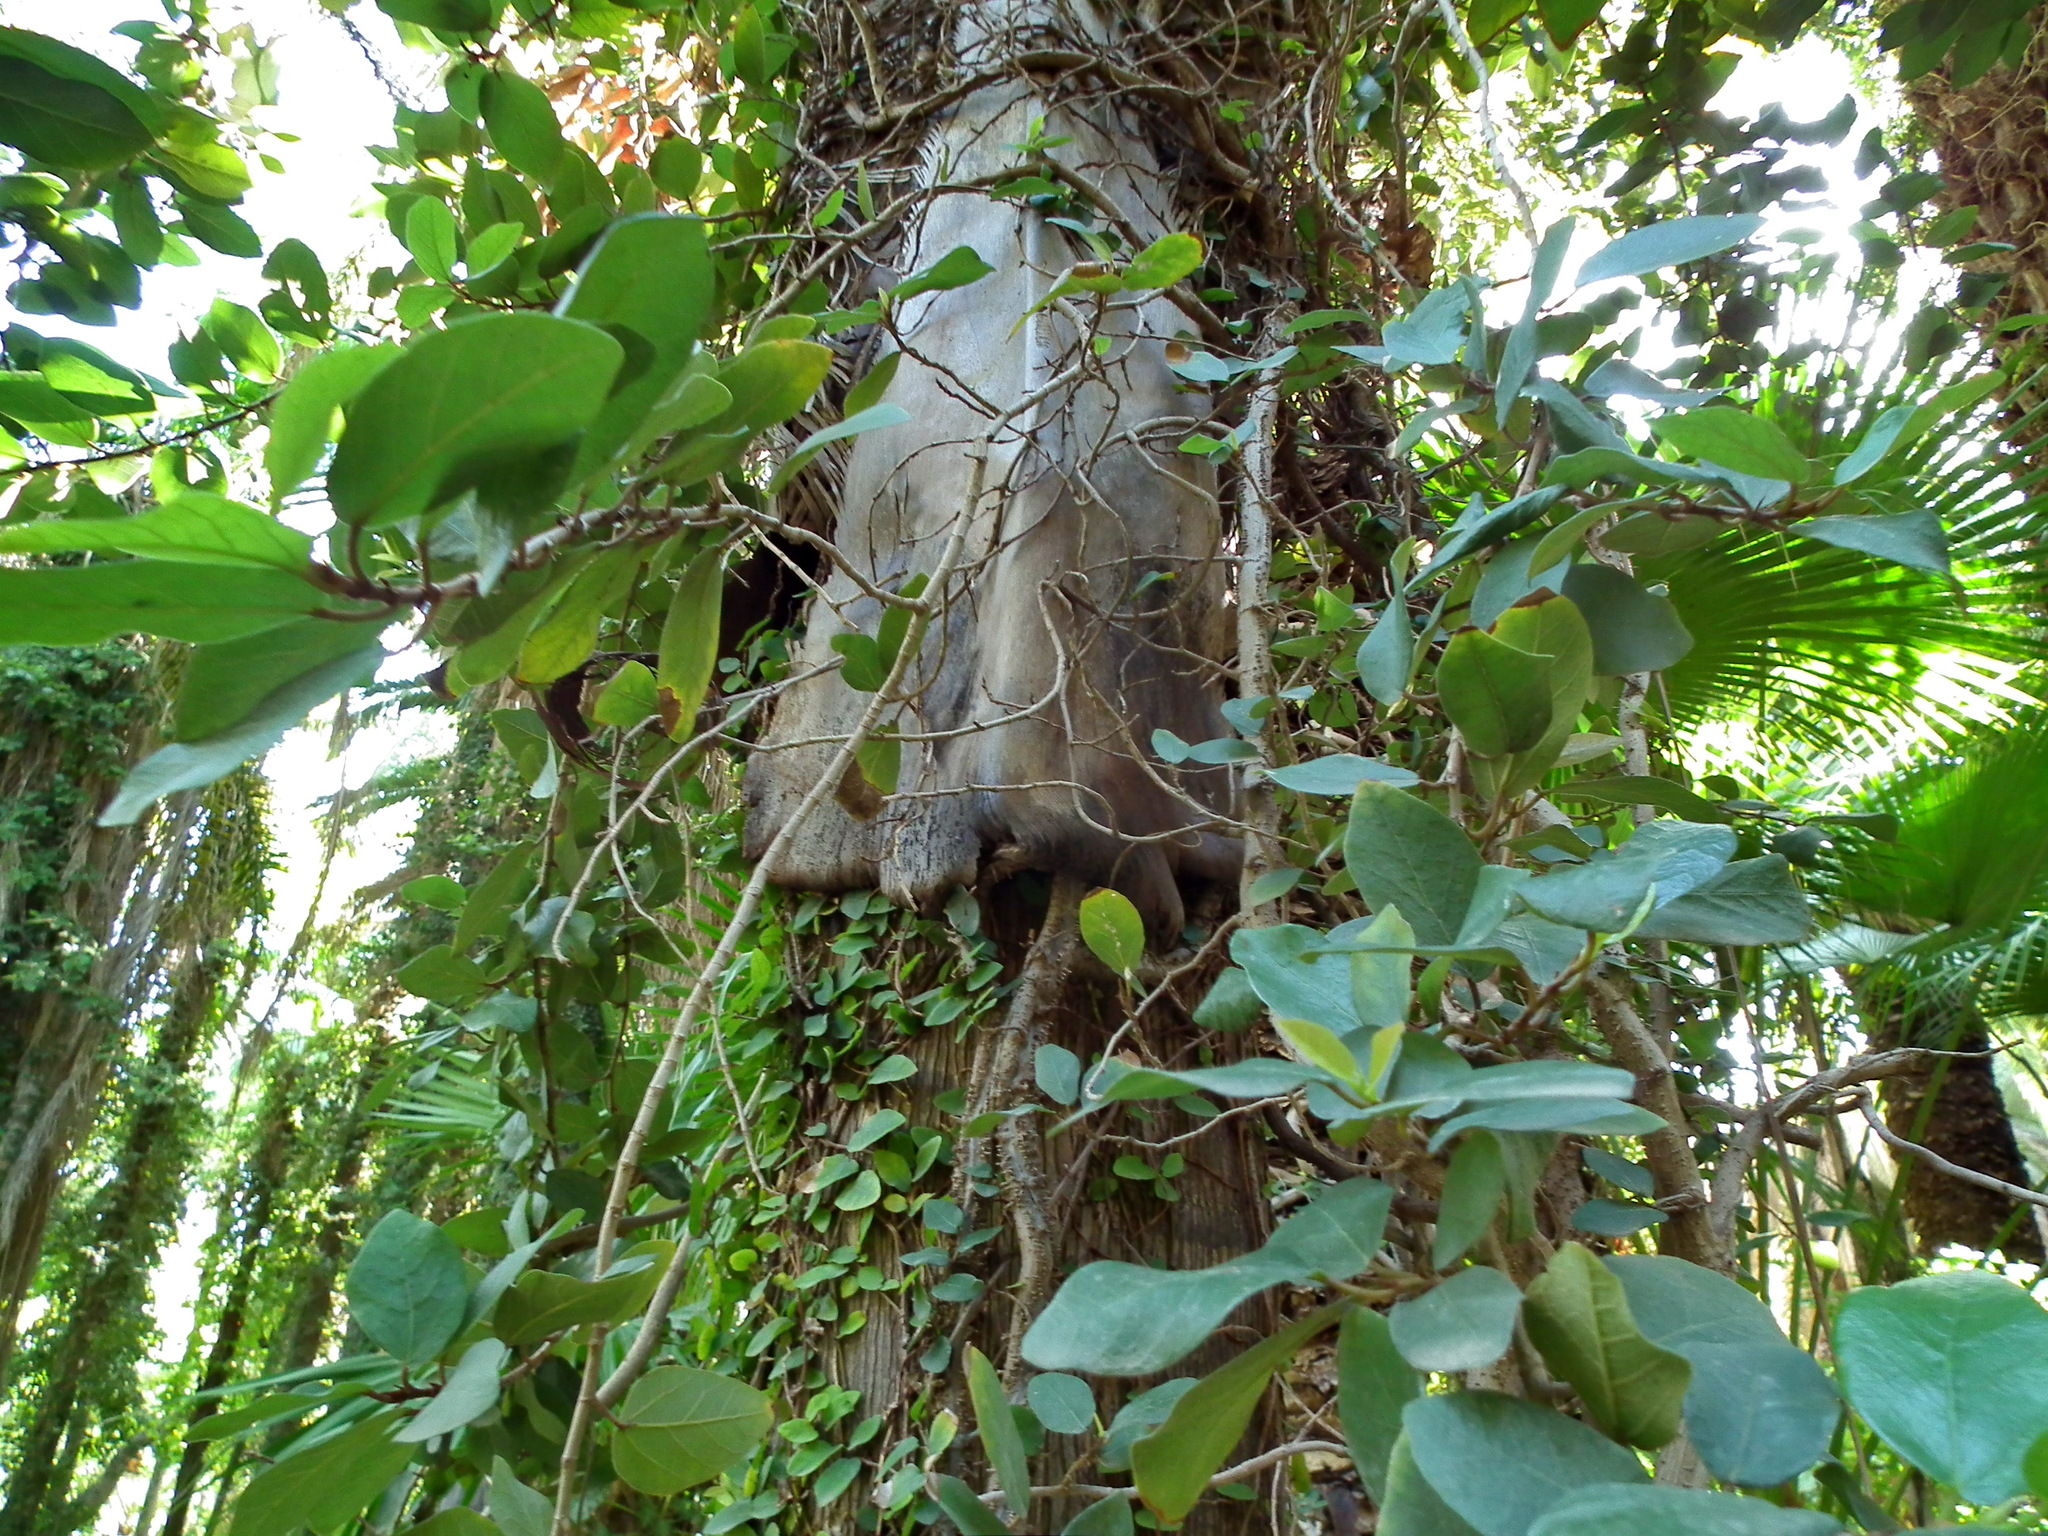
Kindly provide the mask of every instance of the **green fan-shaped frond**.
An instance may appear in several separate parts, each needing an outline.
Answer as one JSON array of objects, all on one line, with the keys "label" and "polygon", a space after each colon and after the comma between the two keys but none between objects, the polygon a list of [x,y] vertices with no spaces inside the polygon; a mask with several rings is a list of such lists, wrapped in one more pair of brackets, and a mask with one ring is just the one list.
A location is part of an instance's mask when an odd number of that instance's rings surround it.
[{"label": "green fan-shaped frond", "polygon": [[[1990,559],[1959,571],[1962,591],[1937,576],[1882,564],[1858,553],[1770,535],[1734,534],[1696,551],[1645,561],[1639,571],[1648,580],[1665,582],[1695,645],[1663,678],[1674,722],[1690,726],[1711,718],[1754,719],[1767,739],[1783,736],[1799,748],[1835,748],[1849,730],[1881,730],[1908,717],[1932,715],[1934,728],[1968,723],[1970,681],[1987,694],[1999,673],[2048,657],[2048,646],[2029,599],[2037,589],[2031,552],[2013,560]],[[1959,699],[1927,686],[1935,671],[1964,684]],[[1961,653],[1962,667],[1943,664],[1944,653]]]}]

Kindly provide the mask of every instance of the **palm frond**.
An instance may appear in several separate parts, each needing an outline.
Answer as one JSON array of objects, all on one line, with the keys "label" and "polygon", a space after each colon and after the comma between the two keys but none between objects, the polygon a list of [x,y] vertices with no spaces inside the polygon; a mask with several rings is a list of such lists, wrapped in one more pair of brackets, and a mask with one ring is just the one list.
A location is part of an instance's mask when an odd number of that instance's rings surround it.
[{"label": "palm frond", "polygon": [[420,1139],[456,1142],[496,1142],[512,1112],[499,1099],[495,1086],[484,1076],[445,1059],[431,1068],[432,1077],[409,1084],[405,1095],[392,1098],[375,1118],[385,1123],[400,1126]]}]

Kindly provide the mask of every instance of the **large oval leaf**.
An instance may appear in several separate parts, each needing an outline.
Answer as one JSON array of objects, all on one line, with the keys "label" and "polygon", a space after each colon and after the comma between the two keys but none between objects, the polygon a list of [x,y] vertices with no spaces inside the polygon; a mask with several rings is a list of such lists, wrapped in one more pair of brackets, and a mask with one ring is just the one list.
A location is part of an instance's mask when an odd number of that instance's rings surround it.
[{"label": "large oval leaf", "polygon": [[2028,1449],[2048,1428],[2048,1314],[2015,1284],[1979,1271],[1960,1271],[1852,1293],[1842,1305],[1835,1333],[1836,1352],[1850,1404],[1899,1454],[1941,1483],[1955,1487],[1973,1503],[1994,1504],[2027,1492],[2022,1463]]},{"label": "large oval leaf", "polygon": [[361,528],[385,526],[425,512],[459,489],[458,470],[477,476],[493,458],[532,462],[573,439],[596,415],[625,354],[617,341],[594,326],[538,313],[478,316],[418,339],[364,387],[351,411],[328,477],[328,495],[342,521]]},{"label": "large oval leaf", "polygon": [[1411,1367],[1424,1372],[1459,1372],[1487,1367],[1508,1351],[1524,1295],[1508,1276],[1492,1268],[1476,1267],[1463,1270],[1421,1297],[1398,1303],[1388,1315],[1392,1342]]},{"label": "large oval leaf", "polygon": [[1532,1529],[1531,1536],[1837,1536],[1843,1527],[1834,1517],[1808,1510],[1782,1509],[1757,1499],[1670,1487],[1601,1487],[1580,1492],[1563,1502]]},{"label": "large oval leaf", "polygon": [[1684,1409],[1687,1432],[1711,1472],[1725,1481],[1757,1487],[1775,1486],[1807,1470],[1826,1454],[1841,1410],[1833,1385],[1812,1357],[1789,1343],[1765,1303],[1730,1278],[1674,1257],[1634,1255],[1607,1258],[1605,1265],[1621,1284],[1638,1327],[1651,1341],[1688,1359],[1694,1370]]},{"label": "large oval leaf", "polygon": [[613,1462],[621,1478],[638,1491],[665,1497],[710,1480],[753,1452],[768,1432],[772,1418],[767,1395],[733,1377],[682,1366],[667,1366],[649,1372],[629,1392],[617,1415],[628,1426],[613,1441]]},{"label": "large oval leaf", "polygon": [[1419,1399],[1404,1410],[1404,1425],[1415,1463],[1439,1497],[1483,1536],[1527,1536],[1538,1521],[1577,1490],[1605,1483],[1646,1483],[1648,1479],[1635,1455],[1580,1422],[1526,1400],[1487,1392],[1467,1392]]},{"label": "large oval leaf", "polygon": [[406,1366],[416,1368],[431,1363],[445,1349],[463,1323],[468,1299],[466,1272],[455,1242],[439,1227],[402,1209],[386,1213],[369,1235],[347,1275],[346,1294],[354,1320],[375,1344]]}]

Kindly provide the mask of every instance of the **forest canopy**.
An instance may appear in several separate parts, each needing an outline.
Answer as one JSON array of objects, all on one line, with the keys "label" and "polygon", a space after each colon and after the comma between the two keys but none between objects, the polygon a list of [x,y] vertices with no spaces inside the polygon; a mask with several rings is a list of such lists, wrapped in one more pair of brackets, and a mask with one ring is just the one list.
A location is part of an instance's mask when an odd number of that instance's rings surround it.
[{"label": "forest canopy", "polygon": [[[2048,1078],[2048,586],[2043,586],[2048,48],[2018,2],[1141,0],[333,0],[293,21],[364,58],[391,99],[369,181],[312,194],[365,209],[353,250],[255,214],[284,142],[263,113],[294,88],[266,25],[174,0],[99,37],[0,31],[0,1359],[0,1536],[575,1536],[579,1533],[1330,1536],[1806,1536],[1942,1528],[2048,1532]],[[235,275],[155,356],[137,346],[174,266]],[[1742,82],[1824,62],[1850,93],[1743,106]],[[377,764],[295,813],[313,746]]]}]

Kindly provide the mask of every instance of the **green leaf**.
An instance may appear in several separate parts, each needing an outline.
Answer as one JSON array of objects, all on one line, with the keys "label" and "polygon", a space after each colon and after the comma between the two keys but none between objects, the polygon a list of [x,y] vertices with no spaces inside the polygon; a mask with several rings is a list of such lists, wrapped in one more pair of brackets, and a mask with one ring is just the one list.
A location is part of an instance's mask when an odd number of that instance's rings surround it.
[{"label": "green leaf", "polygon": [[1010,1536],[1009,1527],[959,1478],[944,1474],[935,1474],[930,1481],[933,1498],[958,1529],[960,1536]]},{"label": "green leaf", "polygon": [[1079,1100],[1083,1066],[1076,1054],[1064,1047],[1049,1043],[1038,1047],[1034,1054],[1034,1079],[1038,1087],[1058,1104],[1071,1105]]},{"label": "green leaf", "polygon": [[1273,782],[1297,793],[1350,797],[1359,785],[1368,779],[1401,787],[1410,787],[1421,781],[1412,771],[1392,766],[1378,760],[1347,753],[1337,753],[1266,771],[1265,776]]},{"label": "green leaf", "polygon": [[423,195],[415,199],[406,213],[404,243],[422,271],[437,282],[453,283],[459,254],[459,239],[454,216],[446,204],[436,197]]},{"label": "green leaf", "polygon": [[832,426],[813,432],[798,445],[770,479],[770,492],[781,490],[826,446],[867,432],[900,425],[912,419],[909,412],[897,405],[885,403],[870,406]]},{"label": "green leaf", "polygon": [[126,553],[174,563],[278,569],[295,573],[308,569],[312,545],[310,537],[259,511],[206,492],[187,490],[169,503],[134,517],[46,520],[0,529],[0,554],[41,554],[81,551]]},{"label": "green leaf", "polygon": [[1549,792],[1552,799],[1623,805],[1645,805],[1668,811],[1688,822],[1722,824],[1732,821],[1731,813],[1669,779],[1640,775],[1611,775],[1597,778],[1573,780]]},{"label": "green leaf", "polygon": [[38,33],[15,27],[0,27],[0,141],[18,149],[31,158],[72,170],[99,171],[114,168],[151,146],[162,113],[135,84],[93,55]]},{"label": "green leaf", "polygon": [[1624,1443],[1655,1450],[1678,1435],[1681,1409],[1692,1376],[1685,1358],[1651,1343],[1636,1326],[1622,1284],[1584,1247],[1567,1242],[1556,1249],[1544,1274],[1530,1285],[1523,1317],[1530,1337],[1554,1373],[1575,1387],[1596,1425]]},{"label": "green leaf", "polygon": [[1627,1236],[1664,1223],[1667,1219],[1666,1213],[1650,1205],[1596,1198],[1585,1201],[1574,1210],[1571,1221],[1571,1230],[1610,1239]]},{"label": "green leaf", "polygon": [[1902,1457],[1975,1504],[1996,1504],[2028,1492],[2023,1459],[2048,1420],[2048,1314],[2019,1287],[1988,1273],[1966,1270],[1854,1291],[1842,1304],[1835,1330],[1835,1351],[1847,1397],[1859,1415]]},{"label": "green leaf", "polygon": [[1237,966],[1230,966],[1221,971],[1191,1016],[1199,1028],[1240,1034],[1257,1022],[1263,1011],[1263,1007],[1244,970]]},{"label": "green leaf", "polygon": [[1635,1455],[1583,1424],[1531,1402],[1488,1392],[1464,1392],[1418,1399],[1403,1411],[1404,1430],[1417,1467],[1443,1502],[1483,1536],[1528,1536],[1535,1524],[1570,1495],[1590,1485],[1649,1482]]},{"label": "green leaf", "polygon": [[1510,1346],[1516,1321],[1523,1305],[1523,1294],[1509,1277],[1492,1268],[1474,1267],[1460,1271],[1420,1297],[1396,1303],[1388,1316],[1392,1342],[1409,1365],[1423,1372],[1459,1372],[1484,1368],[1501,1358]]},{"label": "green leaf", "polygon": [[1721,518],[1707,515],[1671,514],[1657,508],[1627,518],[1601,535],[1601,542],[1608,550],[1640,557],[1653,557],[1684,552],[1710,543],[1729,526]]},{"label": "green leaf", "polygon": [[665,1497],[708,1481],[752,1454],[765,1438],[773,1421],[768,1395],[730,1376],[683,1366],[663,1366],[649,1372],[632,1386],[616,1415],[629,1427],[618,1433],[613,1442],[613,1460],[620,1477],[639,1492]]},{"label": "green leaf", "polygon": [[328,477],[328,495],[341,519],[352,526],[383,527],[427,511],[462,489],[458,471],[474,474],[477,464],[531,463],[572,440],[596,415],[624,355],[618,342],[593,326],[532,312],[478,316],[418,338],[365,386],[353,405]]},{"label": "green leaf", "polygon": [[859,382],[848,391],[843,404],[845,415],[851,419],[880,403],[898,372],[904,355],[901,351],[892,351],[872,366]]},{"label": "green leaf", "polygon": [[1812,932],[1811,912],[1784,856],[1775,853],[1730,863],[1718,876],[1683,896],[1659,906],[1636,931],[1636,937],[1739,946],[1783,945],[1803,942]]},{"label": "green leaf", "polygon": [[517,846],[505,855],[471,891],[465,903],[455,931],[454,949],[464,953],[483,939],[498,935],[513,908],[521,904],[532,888],[531,868],[536,854],[535,845],[528,843]]},{"label": "green leaf", "polygon": [[1362,1307],[1353,1307],[1344,1314],[1337,1350],[1339,1411],[1343,1435],[1364,1484],[1377,1504],[1386,1504],[1389,1462],[1401,1432],[1401,1412],[1406,1403],[1421,1394],[1425,1380],[1406,1364],[1393,1344],[1388,1321],[1383,1315]]},{"label": "green leaf", "polygon": [[1776,423],[1737,408],[1717,406],[1661,417],[1652,428],[1660,441],[1688,457],[1762,479],[1784,481],[1796,486],[1807,482],[1814,466],[1797,450]]},{"label": "green leaf", "polygon": [[1416,1464],[1405,1430],[1394,1443],[1388,1466],[1386,1495],[1380,1502],[1378,1536],[1477,1536],[1473,1529],[1437,1495]]},{"label": "green leaf", "polygon": [[715,672],[721,618],[724,575],[721,550],[715,546],[696,555],[678,577],[660,636],[655,682],[664,704],[671,704],[677,712],[671,738],[682,740],[694,733],[697,712]]},{"label": "green leaf", "polygon": [[350,347],[321,353],[305,361],[271,407],[264,461],[271,484],[271,505],[277,508],[313,473],[325,448],[341,431],[341,411],[373,378],[401,354],[397,346],[381,345]]},{"label": "green leaf", "polygon": [[738,78],[747,85],[762,89],[772,86],[774,76],[768,55],[765,28],[759,10],[749,4],[736,13],[732,43],[733,68]]},{"label": "green leaf", "polygon": [[1569,49],[1579,34],[1600,14],[1604,0],[1538,0],[1537,12],[1552,41],[1561,49]]},{"label": "green leaf", "polygon": [[[606,398],[579,444],[572,480],[578,483],[639,440],[659,402],[665,402],[690,363],[700,336],[715,309],[717,281],[700,220],[644,214],[610,224],[585,259],[573,287],[556,310],[561,317],[601,327],[628,342],[629,363],[616,390]],[[720,412],[714,409],[695,419],[676,418],[663,430],[674,431],[712,419]],[[697,399],[721,387],[706,375],[698,374]]]},{"label": "green leaf", "polygon": [[1501,543],[1540,519],[1564,495],[1561,487],[1546,487],[1514,498],[1491,512],[1481,512],[1477,497],[1456,528],[1442,542],[1430,562],[1409,581],[1410,590],[1458,562]]},{"label": "green leaf", "polygon": [[[274,381],[281,367],[282,356],[278,341],[255,311],[224,299],[215,299],[202,322],[204,333],[217,344],[224,355],[241,372],[264,382]],[[260,246],[246,254],[260,253]]]},{"label": "green leaf", "polygon": [[582,667],[595,648],[603,620],[618,610],[632,590],[645,558],[645,550],[627,543],[603,552],[576,574],[549,610],[526,635],[516,658],[515,674],[521,683],[544,686]]},{"label": "green leaf", "polygon": [[408,1528],[408,1536],[466,1536],[503,1536],[497,1526],[490,1520],[473,1510],[458,1505],[436,1513]]},{"label": "green leaf", "polygon": [[1828,545],[1853,550],[1898,565],[1946,576],[1951,575],[1951,563],[1946,532],[1937,513],[1922,510],[1889,515],[1833,516],[1806,519],[1789,525],[1790,531]]},{"label": "green leaf", "polygon": [[[516,1348],[526,1348],[562,1330],[597,1322],[612,1322],[637,1313],[644,1307],[659,1280],[659,1267],[650,1262],[629,1269],[617,1265],[604,1279],[594,1282],[548,1271],[529,1271],[504,1293],[492,1315],[492,1332]],[[668,1251],[670,1245],[664,1244],[653,1250],[658,1259]]]},{"label": "green leaf", "polygon": [[1110,1495],[1089,1506],[1078,1514],[1061,1529],[1060,1536],[1135,1536],[1136,1528],[1130,1501],[1126,1496]]},{"label": "green leaf", "polygon": [[1622,1285],[1638,1327],[1654,1344],[1686,1357],[1694,1372],[1683,1412],[1688,1434],[1711,1471],[1724,1481],[1759,1487],[1776,1486],[1804,1473],[1826,1454],[1840,1414],[1840,1402],[1830,1381],[1813,1358],[1786,1341],[1768,1307],[1736,1281],[1676,1258],[1639,1255],[1607,1258],[1603,1263]]},{"label": "green leaf", "polygon": [[309,1527],[320,1534],[336,1532],[357,1517],[412,1460],[415,1447],[392,1440],[396,1415],[388,1410],[282,1459],[258,1473],[235,1499],[231,1536],[290,1536]]},{"label": "green leaf", "polygon": [[1231,956],[1245,971],[1250,988],[1276,1017],[1311,1021],[1343,1035],[1361,1025],[1353,1002],[1348,957],[1308,953],[1321,947],[1330,936],[1301,925],[1288,924],[1256,929],[1240,929],[1231,939]]},{"label": "green leaf", "polygon": [[1079,911],[1079,929],[1084,942],[1093,954],[1114,972],[1125,977],[1133,976],[1143,957],[1145,936],[1143,922],[1134,904],[1120,892],[1105,887],[1092,892],[1081,901]]},{"label": "green leaf", "polygon": [[370,1340],[407,1367],[419,1369],[437,1360],[462,1324],[469,1295],[465,1269],[455,1242],[440,1228],[401,1209],[385,1214],[366,1240],[347,1274],[346,1293],[352,1316]]},{"label": "green leaf", "polygon": [[398,970],[394,979],[411,994],[451,1005],[465,1003],[483,990],[487,983],[485,972],[473,962],[455,953],[452,947],[444,944],[430,947]]},{"label": "green leaf", "polygon": [[1164,1369],[1200,1345],[1240,1301],[1272,1285],[1322,1276],[1344,1280],[1364,1270],[1378,1249],[1393,1194],[1376,1180],[1360,1177],[1327,1189],[1305,1209],[1282,1221],[1262,1250],[1204,1270],[1174,1272],[1106,1260],[1085,1265],[1063,1284],[1024,1338],[1023,1356],[1038,1368],[1120,1376],[1146,1375]]},{"label": "green leaf", "polygon": [[1356,663],[1360,684],[1377,703],[1391,705],[1404,697],[1413,668],[1415,638],[1405,601],[1390,600],[1357,651]]},{"label": "green leaf", "polygon": [[1130,292],[1157,290],[1171,287],[1199,270],[1205,258],[1204,245],[1198,237],[1185,233],[1172,233],[1162,237],[1132,258],[1123,273],[1123,287]]},{"label": "green leaf", "polygon": [[512,1467],[500,1455],[492,1460],[489,1488],[489,1509],[492,1520],[508,1536],[551,1536],[553,1521],[552,1502],[519,1480]]},{"label": "green leaf", "polygon": [[694,195],[702,176],[703,156],[698,146],[686,138],[672,136],[663,139],[657,146],[648,164],[649,174],[659,189],[673,198],[686,201]]},{"label": "green leaf", "polygon": [[1658,820],[1646,824],[1617,851],[1595,851],[1583,862],[1555,870],[1524,883],[1517,892],[1525,905],[1549,921],[1594,932],[1612,934],[1625,930],[1654,888],[1659,902],[1667,902],[1711,883],[1722,871],[1738,847],[1735,833],[1726,827]]},{"label": "green leaf", "polygon": [[1447,1168],[1432,1249],[1432,1263],[1439,1269],[1447,1268],[1465,1255],[1493,1224],[1506,1192],[1506,1168],[1499,1139],[1489,1131],[1475,1130],[1464,1135]]},{"label": "green leaf", "polygon": [[1560,596],[1512,607],[1494,623],[1494,637],[1520,650],[1549,658],[1552,718],[1549,728],[1536,746],[1497,765],[1498,794],[1515,795],[1535,786],[1548,773],[1577,729],[1577,720],[1593,685],[1593,640],[1582,613],[1570,599]]},{"label": "green leaf", "polygon": [[628,729],[655,715],[661,705],[653,672],[643,662],[628,660],[600,691],[591,708],[591,718],[599,724]]},{"label": "green leaf", "polygon": [[897,780],[903,776],[903,743],[891,735],[871,735],[854,750],[854,764],[860,768],[860,775],[874,786],[874,792],[886,799],[897,791]]},{"label": "green leaf", "polygon": [[377,0],[378,8],[395,19],[439,31],[457,33],[475,33],[490,30],[502,5],[496,0]]},{"label": "green leaf", "polygon": [[500,1373],[510,1352],[505,1344],[493,1337],[471,1345],[430,1402],[395,1434],[400,1443],[420,1443],[462,1428],[492,1410],[498,1402]]},{"label": "green leaf", "polygon": [[721,369],[717,380],[731,393],[733,404],[713,424],[714,431],[725,432],[744,428],[753,433],[781,423],[803,410],[828,374],[835,355],[830,348],[814,342],[784,338],[752,344]]},{"label": "green leaf", "polygon": [[1566,576],[1563,593],[1581,612],[1591,637],[1594,670],[1601,675],[1616,676],[1662,671],[1677,664],[1692,648],[1693,641],[1669,597],[1651,592],[1630,574],[1595,563],[1574,566]]},{"label": "green leaf", "polygon": [[1177,1524],[1207,1492],[1209,1480],[1221,1467],[1243,1434],[1274,1373],[1287,1365],[1303,1345],[1337,1321],[1347,1307],[1342,1304],[1313,1313],[1247,1350],[1199,1382],[1178,1400],[1164,1425],[1132,1446],[1132,1468],[1141,1499],[1168,1525]]},{"label": "green leaf", "polygon": [[323,606],[323,595],[308,583],[280,571],[230,568],[155,561],[117,561],[54,569],[0,569],[0,645],[29,644],[64,646],[93,645],[122,634],[143,633],[196,643],[229,640],[275,628]]},{"label": "green leaf", "polygon": [[972,247],[963,245],[952,249],[937,261],[887,291],[887,298],[894,305],[925,293],[952,290],[969,285],[992,273],[995,269],[983,260]]},{"label": "green leaf", "polygon": [[491,271],[512,254],[526,236],[525,225],[512,221],[493,224],[479,232],[469,243],[464,259],[465,274],[472,279]]},{"label": "green leaf", "polygon": [[1046,1429],[1054,1433],[1074,1435],[1087,1433],[1095,1419],[1095,1403],[1092,1391],[1083,1379],[1069,1374],[1049,1372],[1034,1375],[1027,1384],[1027,1402],[1032,1412]]},{"label": "green leaf", "polygon": [[1862,477],[1883,460],[1897,444],[1915,415],[1915,406],[1899,405],[1886,409],[1873,420],[1858,445],[1837,467],[1832,478],[1833,485],[1845,486]]},{"label": "green leaf", "polygon": [[[1381,1031],[1406,1022],[1412,1001],[1411,958],[1406,953],[1353,953],[1349,962],[1351,999],[1358,1026]],[[1358,943],[1403,952],[1414,945],[1413,930],[1395,906],[1382,909],[1358,935]]]},{"label": "green leaf", "polygon": [[1453,724],[1462,732],[1470,749],[1482,757],[1499,757],[1533,748],[1547,734],[1553,718],[1552,685],[1549,658],[1518,649],[1474,628],[1452,638],[1438,663],[1438,694]]},{"label": "green leaf", "polygon": [[1445,947],[1456,940],[1478,884],[1482,860],[1461,827],[1423,800],[1391,786],[1366,781],[1358,787],[1345,834],[1345,862],[1361,896],[1374,911],[1393,904],[1411,924],[1419,944]]},{"label": "green leaf", "polygon": [[1012,1519],[1022,1519],[1027,1512],[1032,1494],[1028,1456],[1012,1410],[994,1366],[980,1350],[970,1345],[966,1353],[967,1380],[976,1423],[985,1452],[995,1471]]},{"label": "green leaf", "polygon": [[1745,214],[1725,216],[1689,216],[1664,221],[1621,235],[1588,259],[1577,273],[1576,288],[1616,278],[1635,276],[1703,259],[1734,247],[1754,234],[1763,224],[1762,216]]},{"label": "green leaf", "polygon": [[1693,1380],[1683,1408],[1689,1435],[1706,1466],[1723,1482],[1758,1488],[1776,1487],[1810,1470],[1826,1453],[1841,1416],[1841,1402],[1833,1383],[1813,1357],[1779,1337],[1765,1343],[1693,1344],[1679,1350],[1693,1365]]},{"label": "green leaf", "polygon": [[312,620],[282,628],[243,640],[201,646],[191,657],[178,700],[175,743],[162,747],[131,769],[98,822],[104,826],[130,825],[156,800],[180,790],[202,787],[266,753],[314,709],[343,690],[370,683],[386,653],[365,626]]},{"label": "green leaf", "polygon": [[1763,1501],[1726,1494],[1670,1487],[1609,1487],[1589,1488],[1566,1499],[1533,1527],[1529,1536],[1839,1536],[1843,1526],[1836,1517],[1809,1510],[1779,1508]]},{"label": "green leaf", "polygon": [[493,145],[506,162],[523,174],[544,183],[552,179],[561,160],[563,148],[560,125],[550,100],[541,88],[509,68],[500,68],[485,76],[481,84],[480,101],[483,119]]},{"label": "green leaf", "polygon": [[264,1395],[240,1409],[208,1414],[193,1420],[185,1437],[187,1441],[209,1443],[232,1437],[250,1429],[304,1417],[307,1411],[327,1404],[329,1400],[324,1393],[303,1394],[275,1393]]},{"label": "green leaf", "polygon": [[1325,1026],[1307,1021],[1278,1017],[1274,1025],[1294,1055],[1327,1076],[1347,1085],[1361,1098],[1371,1098],[1369,1084],[1357,1061],[1342,1040]]}]

